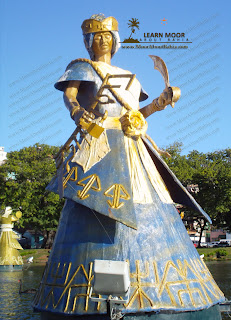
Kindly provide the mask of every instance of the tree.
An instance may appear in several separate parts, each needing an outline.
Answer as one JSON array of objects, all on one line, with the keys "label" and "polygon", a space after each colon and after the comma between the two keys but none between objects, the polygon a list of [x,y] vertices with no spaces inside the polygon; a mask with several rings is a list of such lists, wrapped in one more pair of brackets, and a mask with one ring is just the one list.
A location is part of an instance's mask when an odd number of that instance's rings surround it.
[{"label": "tree", "polygon": [[[23,230],[30,229],[37,231],[43,231],[45,240],[49,238],[49,233],[50,233],[57,228],[60,213],[63,205],[63,201],[59,199],[58,195],[46,190],[46,187],[51,179],[56,173],[55,163],[52,155],[56,154],[59,148],[42,144],[36,144],[33,146],[24,148],[18,151],[14,151],[7,154],[7,160],[5,164],[0,167],[0,199],[2,207],[10,206],[14,209],[20,209],[23,214],[16,227]],[[45,241],[43,246],[46,246]]]},{"label": "tree", "polygon": [[138,19],[134,18],[130,19],[132,20],[129,20],[128,26],[129,26],[130,29],[131,27],[131,33],[129,37],[130,40],[132,35],[134,32],[135,34],[135,28],[139,29],[139,23]]},{"label": "tree", "polygon": [[191,183],[193,171],[188,160],[187,161],[187,156],[181,155],[182,147],[183,143],[175,142],[174,144],[170,146],[165,149],[171,156],[170,158],[164,157],[165,162],[167,163],[170,168],[175,174],[182,184],[186,186]]},{"label": "tree", "polygon": [[[231,150],[230,148],[218,151],[206,153],[202,153],[195,150],[190,152],[187,156],[181,156],[181,148],[182,144],[176,143],[166,149],[172,156],[170,159],[166,159],[167,164],[176,175],[185,187],[189,184],[198,184],[199,188],[199,192],[193,195],[194,197],[205,211],[209,214],[213,222],[214,227],[218,228],[221,227],[227,230],[231,231]],[[200,241],[203,230],[207,227],[202,217],[197,217],[197,220],[200,231]],[[188,208],[184,210],[187,216],[195,216],[192,210]]]},{"label": "tree", "polygon": [[221,227],[231,231],[231,148],[223,150],[201,154],[194,151],[189,154],[188,157],[190,164],[194,169],[193,180],[199,185],[200,191],[195,197],[205,210],[211,217],[216,227]]}]

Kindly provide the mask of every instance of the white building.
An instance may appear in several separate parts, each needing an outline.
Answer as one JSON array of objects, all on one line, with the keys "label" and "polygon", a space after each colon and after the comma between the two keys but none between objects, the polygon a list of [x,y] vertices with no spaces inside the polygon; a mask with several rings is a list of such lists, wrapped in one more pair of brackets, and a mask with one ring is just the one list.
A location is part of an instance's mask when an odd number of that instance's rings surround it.
[{"label": "white building", "polygon": [[4,151],[4,147],[0,147],[0,165],[2,165],[7,158],[7,152]]},{"label": "white building", "polygon": [[227,240],[231,240],[231,233],[226,233],[226,238]]}]

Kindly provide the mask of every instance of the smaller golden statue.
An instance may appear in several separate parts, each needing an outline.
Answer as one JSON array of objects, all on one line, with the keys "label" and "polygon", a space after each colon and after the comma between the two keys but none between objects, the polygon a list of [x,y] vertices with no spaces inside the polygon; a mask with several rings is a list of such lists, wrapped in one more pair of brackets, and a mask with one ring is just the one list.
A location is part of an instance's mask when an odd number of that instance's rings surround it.
[{"label": "smaller golden statue", "polygon": [[17,240],[17,235],[13,231],[13,221],[17,221],[21,218],[22,214],[20,211],[17,211],[15,215],[12,214],[12,207],[6,207],[0,214],[0,271],[17,271],[22,269],[23,262],[22,258],[17,250],[18,249],[23,250],[23,249]]}]

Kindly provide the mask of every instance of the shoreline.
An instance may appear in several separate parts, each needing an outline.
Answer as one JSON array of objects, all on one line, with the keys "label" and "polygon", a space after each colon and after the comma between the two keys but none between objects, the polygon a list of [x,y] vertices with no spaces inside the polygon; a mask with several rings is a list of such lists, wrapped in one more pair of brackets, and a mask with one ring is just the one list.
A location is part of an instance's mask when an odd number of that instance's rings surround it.
[{"label": "shoreline", "polygon": [[[199,254],[200,255],[204,255],[203,261],[227,261],[231,260],[231,247],[224,247],[222,248],[198,248],[197,250]],[[33,256],[33,265],[40,266],[45,266],[48,260],[51,249],[26,249],[24,250],[20,250],[20,255],[22,256],[23,260],[24,266],[27,265],[27,260],[28,258]]]},{"label": "shoreline", "polygon": [[51,249],[23,249],[25,250],[20,250],[20,254],[23,259],[24,266],[29,265],[31,265],[27,263],[27,259],[30,257],[33,257],[34,259],[32,264],[38,266],[45,266],[48,260],[49,254]]},{"label": "shoreline", "polygon": [[231,260],[231,247],[216,247],[214,248],[196,248],[199,254],[200,255],[204,255],[204,261],[226,261]]}]

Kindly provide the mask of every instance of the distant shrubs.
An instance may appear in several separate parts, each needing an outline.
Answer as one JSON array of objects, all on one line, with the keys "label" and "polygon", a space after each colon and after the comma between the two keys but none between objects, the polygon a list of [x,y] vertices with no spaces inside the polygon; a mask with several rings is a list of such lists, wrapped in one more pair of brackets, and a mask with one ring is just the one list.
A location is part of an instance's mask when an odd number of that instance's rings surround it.
[{"label": "distant shrubs", "polygon": [[226,256],[228,254],[226,250],[224,249],[218,249],[214,252],[216,253],[216,257],[219,258]]},{"label": "distant shrubs", "polygon": [[215,255],[215,251],[211,251],[213,252],[207,253],[206,252],[205,257],[211,257]]},{"label": "distant shrubs", "polygon": [[217,250],[209,252],[210,253],[206,253],[204,254],[205,258],[205,260],[207,260],[206,258],[208,258],[208,260],[214,259],[217,258],[217,259],[221,259],[229,254],[228,253],[225,249],[217,249]]}]

